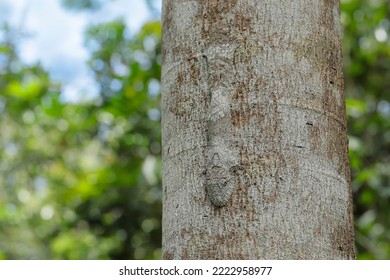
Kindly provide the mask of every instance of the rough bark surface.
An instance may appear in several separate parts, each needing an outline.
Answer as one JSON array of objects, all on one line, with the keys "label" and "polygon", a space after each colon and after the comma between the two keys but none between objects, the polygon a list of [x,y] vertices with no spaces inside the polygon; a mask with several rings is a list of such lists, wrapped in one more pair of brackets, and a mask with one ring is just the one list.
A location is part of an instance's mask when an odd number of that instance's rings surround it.
[{"label": "rough bark surface", "polygon": [[341,30],[339,22],[339,0],[163,0],[162,108],[163,146],[163,259],[354,259],[354,235],[343,83],[341,40]]}]

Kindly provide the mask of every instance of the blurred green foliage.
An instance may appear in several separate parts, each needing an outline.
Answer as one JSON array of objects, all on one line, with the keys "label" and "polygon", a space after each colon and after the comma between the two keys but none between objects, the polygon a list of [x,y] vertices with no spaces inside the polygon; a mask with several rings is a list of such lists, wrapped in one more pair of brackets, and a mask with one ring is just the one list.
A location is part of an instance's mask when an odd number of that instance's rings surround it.
[{"label": "blurred green foliage", "polygon": [[86,44],[91,47],[90,67],[100,88],[99,97],[77,103],[61,103],[61,87],[50,81],[48,74],[39,65],[29,66],[21,64],[16,51],[17,47],[13,39],[16,32],[8,27],[2,28],[5,40],[0,43],[0,113],[1,148],[0,153],[0,257],[10,259],[152,259],[160,257],[161,222],[160,139],[159,83],[160,69],[160,42],[161,35],[159,22],[149,22],[134,36],[128,36],[125,24],[119,20],[90,27],[86,33]]},{"label": "blurred green foliage", "polygon": [[[40,65],[25,65],[19,60],[17,48],[22,42],[18,31],[5,24],[0,31],[0,159],[0,259],[152,259],[160,257],[161,217],[160,94],[161,35],[159,22],[149,22],[136,34],[130,35],[123,21],[118,20],[89,27],[85,35],[85,43],[92,54],[88,64],[99,87],[98,97],[84,99],[76,103],[61,102],[62,86],[55,83]],[[390,189],[389,185],[390,169],[390,4],[384,0],[345,0],[341,3],[344,32],[344,56],[348,119],[350,139],[350,158],[353,181],[358,259],[390,259]],[[63,0],[65,7],[77,9],[97,9],[107,1],[100,0],[70,1]]]},{"label": "blurred green foliage", "polygon": [[108,0],[61,0],[62,5],[67,8],[73,10],[80,10],[85,9],[92,10],[96,10],[102,7],[102,4]]},{"label": "blurred green foliage", "polygon": [[374,0],[370,1],[356,0],[343,0],[341,5],[342,11],[342,23],[344,27],[344,47],[345,85],[347,97],[347,109],[350,146],[350,162],[352,171],[355,212],[356,236],[356,243],[359,259],[390,259],[390,137],[390,2],[385,0]]}]

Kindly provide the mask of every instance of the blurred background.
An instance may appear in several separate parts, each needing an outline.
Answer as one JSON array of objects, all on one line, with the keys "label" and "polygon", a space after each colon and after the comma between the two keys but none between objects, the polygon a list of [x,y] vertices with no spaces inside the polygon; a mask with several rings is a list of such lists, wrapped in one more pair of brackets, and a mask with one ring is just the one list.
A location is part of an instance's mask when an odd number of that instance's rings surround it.
[{"label": "blurred background", "polygon": [[[159,259],[161,254],[161,190],[160,101],[161,35],[160,16],[161,0],[0,0],[0,259]],[[353,191],[355,207],[356,243],[359,259],[390,259],[390,2],[386,0],[341,0],[341,19],[344,31],[344,61]]]}]

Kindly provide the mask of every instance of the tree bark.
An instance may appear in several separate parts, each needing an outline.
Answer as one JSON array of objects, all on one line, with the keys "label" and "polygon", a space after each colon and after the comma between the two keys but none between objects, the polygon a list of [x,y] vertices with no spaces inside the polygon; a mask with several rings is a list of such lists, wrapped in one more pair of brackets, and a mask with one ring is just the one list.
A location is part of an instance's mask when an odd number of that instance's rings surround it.
[{"label": "tree bark", "polygon": [[353,217],[343,83],[341,32],[339,20],[339,0],[191,0],[163,0],[162,106],[163,162],[163,259],[353,259],[355,255]]}]

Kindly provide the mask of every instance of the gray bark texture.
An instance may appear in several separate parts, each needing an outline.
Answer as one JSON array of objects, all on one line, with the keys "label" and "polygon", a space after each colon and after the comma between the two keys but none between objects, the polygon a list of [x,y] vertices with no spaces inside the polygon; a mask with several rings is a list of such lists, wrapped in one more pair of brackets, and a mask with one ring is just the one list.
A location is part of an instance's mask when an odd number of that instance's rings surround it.
[{"label": "gray bark texture", "polygon": [[341,31],[339,20],[339,0],[163,0],[162,106],[163,164],[163,259],[351,259],[355,258],[353,216],[343,82]]}]

